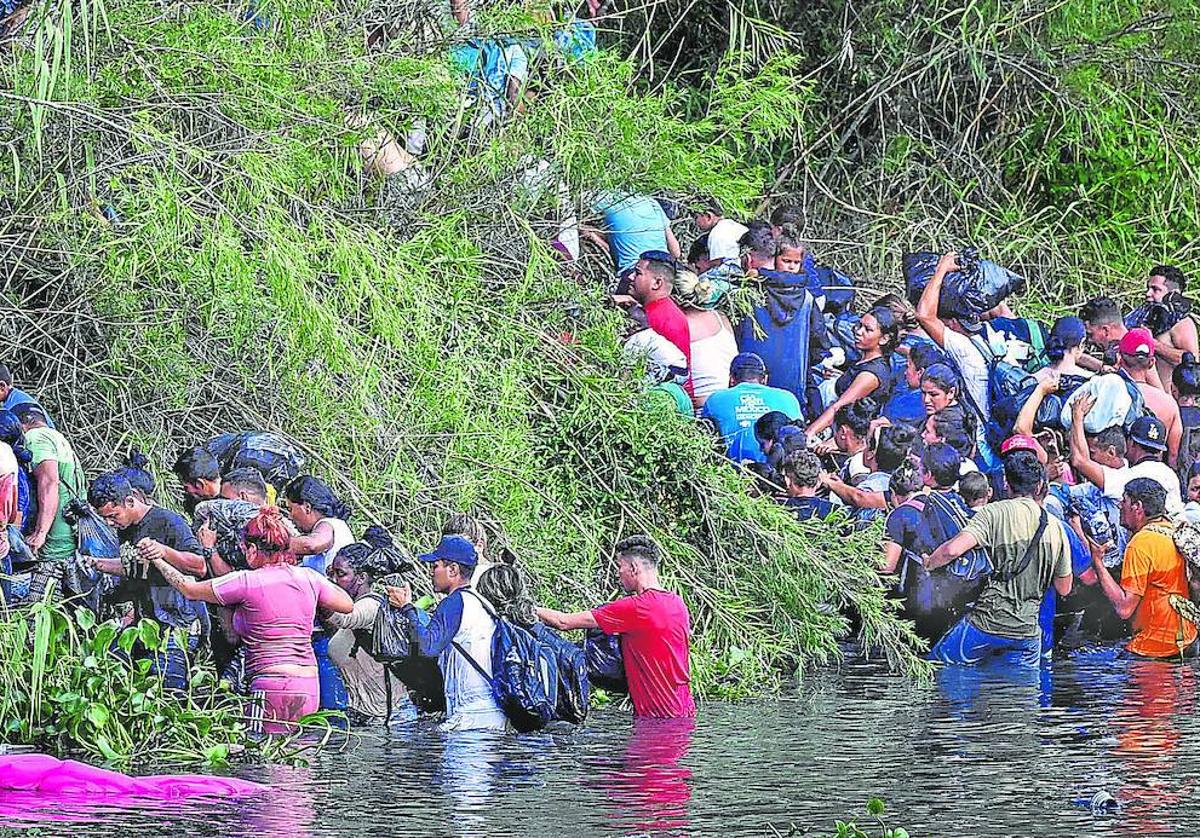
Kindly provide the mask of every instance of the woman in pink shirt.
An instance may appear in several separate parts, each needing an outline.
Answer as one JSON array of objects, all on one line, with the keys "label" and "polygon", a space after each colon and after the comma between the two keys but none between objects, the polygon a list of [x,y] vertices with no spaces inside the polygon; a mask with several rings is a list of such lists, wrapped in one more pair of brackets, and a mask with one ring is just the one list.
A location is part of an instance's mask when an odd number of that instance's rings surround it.
[{"label": "woman in pink shirt", "polygon": [[246,525],[243,536],[249,570],[237,571],[212,580],[194,581],[160,559],[153,562],[169,583],[188,598],[234,608],[233,628],[247,646],[247,674],[253,695],[262,697],[262,733],[287,733],[297,729],[293,722],[319,709],[318,671],[310,639],[317,609],[346,614],[353,610],[353,601],[346,592],[309,568],[297,567],[297,556],[289,550],[291,534],[278,508],[266,507]]}]

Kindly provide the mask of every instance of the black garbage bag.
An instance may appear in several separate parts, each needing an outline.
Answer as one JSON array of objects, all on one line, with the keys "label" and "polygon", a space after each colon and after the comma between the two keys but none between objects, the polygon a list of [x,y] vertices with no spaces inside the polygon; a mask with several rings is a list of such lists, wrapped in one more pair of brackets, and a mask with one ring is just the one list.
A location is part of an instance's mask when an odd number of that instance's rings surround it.
[{"label": "black garbage bag", "polygon": [[622,655],[619,635],[608,635],[599,629],[588,629],[583,642],[583,648],[586,658],[589,682],[592,686],[614,693],[628,693],[628,684]]},{"label": "black garbage bag", "polygon": [[[413,702],[421,712],[441,712],[445,710],[444,682],[437,660],[419,655],[412,646],[409,633],[409,619],[401,609],[392,607],[382,594],[372,594],[380,599],[380,606],[369,638],[355,632],[361,648],[368,650],[373,658],[387,666],[392,675],[405,685]],[[427,625],[430,619],[426,612],[416,609],[417,619]]]},{"label": "black garbage bag", "polygon": [[[939,316],[960,319],[976,319],[1000,303],[1010,294],[1022,292],[1027,285],[1024,278],[990,261],[980,258],[974,247],[963,247],[959,256],[960,270],[947,275],[944,281],[938,309]],[[902,263],[907,296],[913,305],[917,304],[926,285],[934,273],[941,254],[930,252],[916,252],[903,254]]]},{"label": "black garbage bag", "polygon": [[1154,336],[1161,336],[1190,314],[1192,307],[1192,302],[1178,292],[1169,292],[1161,302],[1145,304],[1134,309],[1125,319],[1126,328],[1146,327]]},{"label": "black garbage bag", "polygon": [[223,474],[235,469],[249,467],[259,471],[267,482],[281,492],[287,483],[302,472],[306,463],[305,457],[294,444],[279,434],[265,431],[246,431],[234,434],[222,434],[206,442],[203,447],[210,451],[217,459]]},{"label": "black garbage bag", "polygon": [[64,565],[64,588],[66,593],[99,615],[103,598],[119,585],[119,578],[110,574],[101,573],[88,563],[81,561],[81,557],[91,558],[116,559],[120,557],[120,545],[117,534],[91,506],[80,498],[70,500],[63,510],[63,518],[76,529],[77,551]]}]

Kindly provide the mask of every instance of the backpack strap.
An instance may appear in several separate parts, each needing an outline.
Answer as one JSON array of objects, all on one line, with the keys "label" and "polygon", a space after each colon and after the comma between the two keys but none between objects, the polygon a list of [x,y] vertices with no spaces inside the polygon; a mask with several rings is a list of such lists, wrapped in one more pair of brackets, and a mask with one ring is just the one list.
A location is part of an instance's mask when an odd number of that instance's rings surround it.
[{"label": "backpack strap", "polygon": [[1040,544],[1048,523],[1048,513],[1042,507],[1038,526],[1026,549],[1022,559],[1014,570],[1006,572],[995,571],[994,578],[1001,582],[1007,582],[1011,581],[1024,572],[1031,562],[1035,552]]},{"label": "backpack strap", "polygon": [[[493,684],[494,676],[486,672],[480,664],[456,641],[451,640],[451,646],[458,651],[488,684]],[[471,593],[480,604],[484,610],[496,623],[500,623],[500,618],[481,596],[468,586],[459,590],[463,593]]]}]

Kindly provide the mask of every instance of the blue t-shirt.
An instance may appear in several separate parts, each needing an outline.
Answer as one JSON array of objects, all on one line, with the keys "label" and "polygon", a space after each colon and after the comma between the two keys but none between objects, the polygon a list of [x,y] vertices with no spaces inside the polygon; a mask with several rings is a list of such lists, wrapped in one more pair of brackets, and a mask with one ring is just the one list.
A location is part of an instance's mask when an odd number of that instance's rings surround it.
[{"label": "blue t-shirt", "polygon": [[616,270],[620,273],[635,265],[643,252],[654,250],[667,251],[666,231],[669,225],[669,220],[656,200],[645,195],[609,195],[597,202],[596,209],[602,213]]},{"label": "blue t-shirt", "polygon": [[46,414],[46,425],[51,429],[56,429],[54,424],[51,418],[37,400],[32,397],[23,391],[14,387],[10,391],[4,402],[4,408],[11,411],[14,406],[27,403],[33,404],[42,410],[43,414]]},{"label": "blue t-shirt", "polygon": [[726,441],[728,456],[736,462],[746,461],[765,462],[766,457],[754,434],[754,425],[757,419],[770,411],[780,411],[793,420],[801,416],[799,403],[794,394],[786,390],[752,382],[741,382],[733,387],[713,393],[704,404],[701,416],[714,422],[722,439]]}]

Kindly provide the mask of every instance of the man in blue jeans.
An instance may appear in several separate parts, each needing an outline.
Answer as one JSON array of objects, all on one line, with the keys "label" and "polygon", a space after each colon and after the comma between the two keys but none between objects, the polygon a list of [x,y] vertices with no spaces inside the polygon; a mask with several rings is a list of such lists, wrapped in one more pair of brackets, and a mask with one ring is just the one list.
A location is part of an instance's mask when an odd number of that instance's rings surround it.
[{"label": "man in blue jeans", "polygon": [[930,652],[931,659],[946,663],[972,665],[994,660],[1037,666],[1041,655],[1040,608],[1051,583],[1060,595],[1069,595],[1072,585],[1071,553],[1063,528],[1042,508],[1048,489],[1043,466],[1035,453],[1023,450],[1011,453],[1004,459],[1004,472],[1010,498],[984,505],[960,532],[925,558],[926,569],[940,568],[979,545],[988,550],[994,567],[971,612],[954,625]]}]

